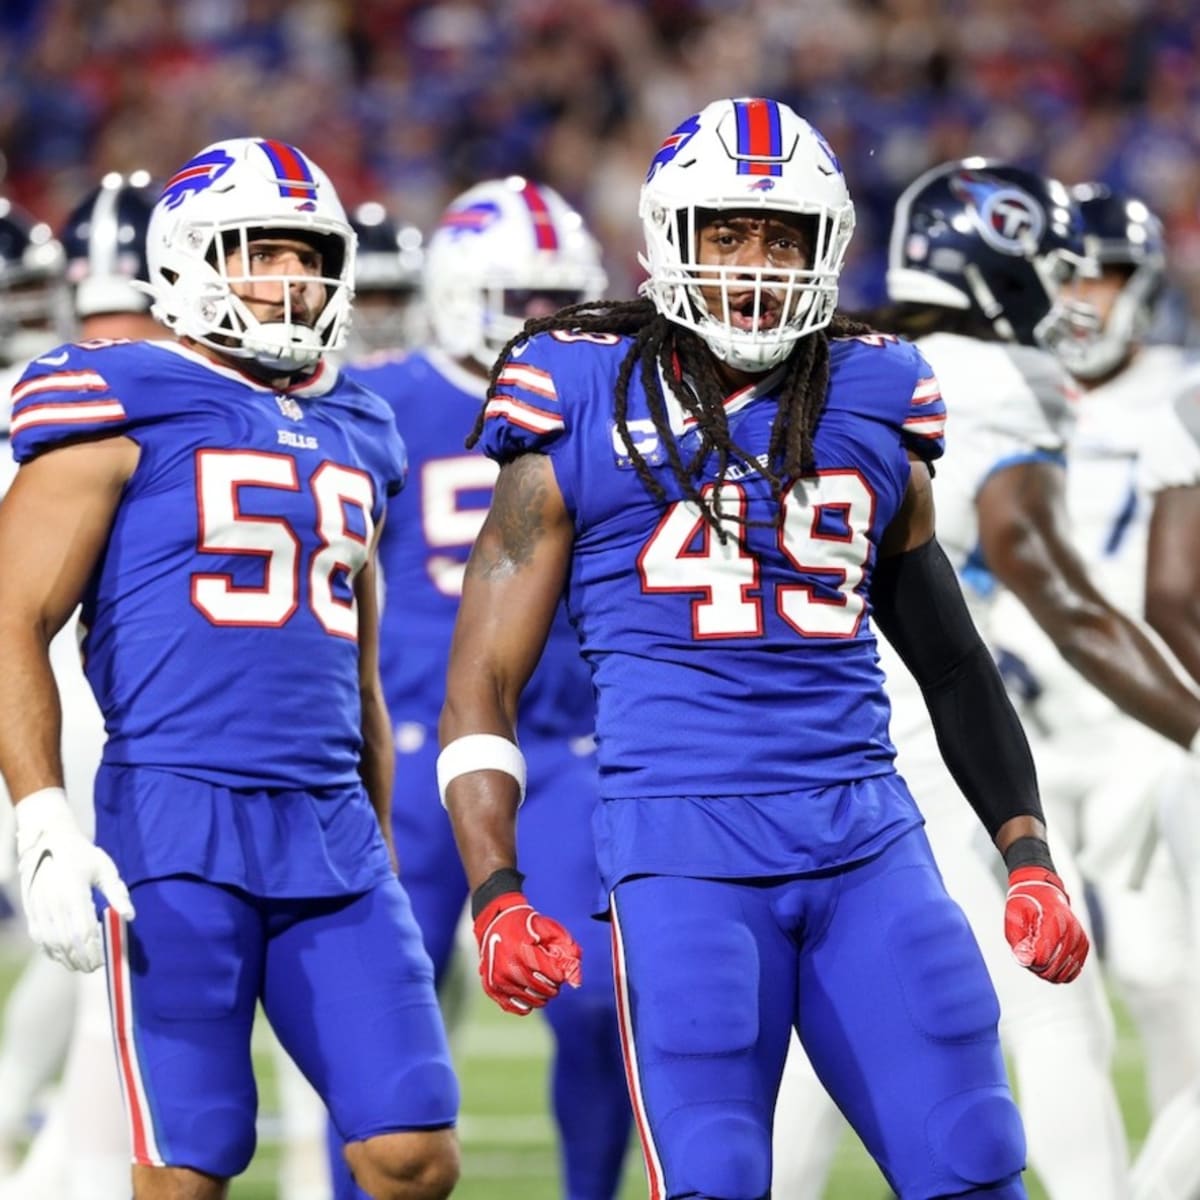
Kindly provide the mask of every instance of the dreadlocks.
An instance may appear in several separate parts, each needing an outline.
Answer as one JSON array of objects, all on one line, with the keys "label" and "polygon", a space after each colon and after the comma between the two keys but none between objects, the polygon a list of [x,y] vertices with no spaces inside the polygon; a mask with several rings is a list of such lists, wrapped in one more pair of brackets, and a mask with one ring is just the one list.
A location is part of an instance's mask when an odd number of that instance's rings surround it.
[{"label": "dreadlocks", "polygon": [[[720,489],[731,463],[738,462],[762,473],[778,505],[785,487],[814,467],[813,439],[825,402],[829,378],[829,337],[850,336],[871,332],[871,326],[836,315],[828,328],[802,339],[787,359],[765,465],[732,438],[724,405],[726,391],[703,339],[660,315],[649,299],[627,301],[599,301],[570,306],[544,318],[531,319],[502,349],[490,373],[488,400],[495,394],[497,378],[515,344],[536,334],[553,330],[618,334],[634,339],[618,371],[614,400],[616,426],[640,480],[654,498],[665,504],[668,496],[630,434],[628,423],[629,384],[638,370],[648,402],[651,418],[683,496],[695,504],[723,542],[726,538]],[[696,452],[685,460],[672,430],[660,380],[665,380],[676,402],[695,422],[700,438]],[[717,456],[716,486],[703,495],[700,483],[702,465],[713,451]],[[472,448],[481,436],[485,417],[482,409],[465,446]],[[777,521],[782,519],[782,508],[777,506]]]}]

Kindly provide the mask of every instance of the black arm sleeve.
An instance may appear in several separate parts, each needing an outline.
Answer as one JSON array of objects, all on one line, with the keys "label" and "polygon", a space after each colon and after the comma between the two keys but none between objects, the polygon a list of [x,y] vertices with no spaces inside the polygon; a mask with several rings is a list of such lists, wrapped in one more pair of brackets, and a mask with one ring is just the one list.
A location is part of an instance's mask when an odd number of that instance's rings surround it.
[{"label": "black arm sleeve", "polygon": [[918,548],[878,560],[871,588],[875,623],[899,654],[922,690],[943,759],[955,780],[992,838],[1010,818],[1025,815],[1043,819],[1034,765],[1027,739],[993,660],[972,621],[955,572],[935,538]]}]

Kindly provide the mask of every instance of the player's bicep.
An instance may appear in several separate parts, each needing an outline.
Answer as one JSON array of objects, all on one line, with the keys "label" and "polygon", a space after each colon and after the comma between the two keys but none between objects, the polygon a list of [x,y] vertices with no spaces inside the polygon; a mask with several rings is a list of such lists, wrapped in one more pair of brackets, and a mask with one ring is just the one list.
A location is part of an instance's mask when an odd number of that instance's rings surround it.
[{"label": "player's bicep", "polygon": [[1062,466],[1041,459],[1008,466],[990,476],[976,498],[982,554],[990,572],[1016,595],[1045,629],[1083,605],[1106,605],[1088,576],[1086,566],[1070,540]]},{"label": "player's bicep", "polygon": [[449,704],[485,688],[511,717],[521,690],[538,662],[565,584],[575,532],[548,456],[528,452],[506,464],[499,473],[488,514],[472,549],[467,565],[451,652],[447,699]]},{"label": "player's bicep", "polygon": [[21,467],[0,509],[0,618],[39,628],[47,640],[57,632],[78,603],[105,546],[124,486],[138,464],[139,448],[130,439],[120,437],[77,443],[46,452]]},{"label": "player's bicep", "polygon": [[910,476],[900,507],[885,531],[879,549],[880,557],[887,557],[914,549],[930,540],[935,534],[935,513],[930,468],[926,462],[910,451]]}]

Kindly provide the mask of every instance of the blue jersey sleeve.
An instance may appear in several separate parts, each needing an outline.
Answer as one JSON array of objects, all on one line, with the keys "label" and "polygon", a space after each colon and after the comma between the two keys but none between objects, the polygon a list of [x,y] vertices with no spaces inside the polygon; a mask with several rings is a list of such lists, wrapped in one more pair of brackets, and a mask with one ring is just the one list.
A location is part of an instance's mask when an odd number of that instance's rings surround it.
[{"label": "blue jersey sleeve", "polygon": [[916,376],[901,429],[904,445],[928,463],[940,457],[945,453],[946,408],[937,379],[932,368],[916,348],[908,345],[916,367]]},{"label": "blue jersey sleeve", "polygon": [[567,363],[562,352],[568,347],[549,334],[538,334],[514,347],[497,376],[495,388],[485,408],[485,422],[479,445],[484,453],[502,464],[528,451],[544,452],[565,433],[566,422],[559,389]]},{"label": "blue jersey sleeve", "polygon": [[892,334],[872,333],[833,339],[830,344],[831,364],[831,400],[837,393],[836,405],[887,427],[905,450],[928,462],[943,456],[946,410],[933,369],[915,345]]},{"label": "blue jersey sleeve", "polygon": [[14,458],[23,463],[55,445],[80,436],[126,433],[139,418],[122,394],[120,352],[133,344],[116,342],[103,346],[65,345],[31,362],[12,391],[11,436]]}]

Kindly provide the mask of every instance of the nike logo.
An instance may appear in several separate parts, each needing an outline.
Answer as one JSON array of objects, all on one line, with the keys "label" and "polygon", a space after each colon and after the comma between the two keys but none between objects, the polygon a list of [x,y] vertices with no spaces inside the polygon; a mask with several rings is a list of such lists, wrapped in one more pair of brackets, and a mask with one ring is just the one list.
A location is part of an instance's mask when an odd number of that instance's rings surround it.
[{"label": "nike logo", "polygon": [[487,965],[487,977],[490,983],[493,981],[493,971],[496,949],[503,939],[498,933],[494,933],[488,938],[486,947]]},{"label": "nike logo", "polygon": [[510,350],[510,358],[518,358],[523,355],[529,344],[528,340],[522,340]]},{"label": "nike logo", "polygon": [[53,859],[53,852],[49,849],[44,849],[36,864],[33,872],[30,878],[30,887],[36,878],[39,871],[47,859]]},{"label": "nike logo", "polygon": [[37,359],[36,362],[51,366],[56,366],[63,365],[68,361],[69,354],[66,350],[59,355],[42,357]]}]

